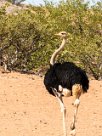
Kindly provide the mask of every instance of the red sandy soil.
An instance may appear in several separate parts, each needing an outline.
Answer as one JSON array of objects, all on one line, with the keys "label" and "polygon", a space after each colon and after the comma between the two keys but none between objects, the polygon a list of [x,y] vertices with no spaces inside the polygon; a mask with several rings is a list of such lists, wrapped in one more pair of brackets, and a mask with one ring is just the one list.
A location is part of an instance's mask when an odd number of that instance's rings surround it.
[{"label": "red sandy soil", "polygon": [[[62,115],[60,111],[60,107],[58,102],[56,98],[50,95],[46,90],[43,84],[43,78],[33,75],[19,74],[21,73],[11,72],[13,73],[4,74],[0,73],[0,136],[63,136],[62,121]],[[87,93],[82,95],[80,99],[82,101],[81,102],[78,113],[76,126],[77,130],[77,136],[102,136],[102,81],[91,80],[90,83],[90,88]],[[69,136],[69,127],[71,123],[74,110],[74,109],[73,105],[72,107],[73,97],[68,97],[70,98],[65,97],[67,98],[64,98],[64,102],[67,109],[67,126],[68,136]]]}]

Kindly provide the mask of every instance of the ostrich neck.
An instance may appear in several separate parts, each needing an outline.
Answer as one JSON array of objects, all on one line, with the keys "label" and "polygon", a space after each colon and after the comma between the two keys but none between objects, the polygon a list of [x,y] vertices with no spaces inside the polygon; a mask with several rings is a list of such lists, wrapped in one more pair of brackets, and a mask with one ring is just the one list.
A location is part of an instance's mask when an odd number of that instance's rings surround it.
[{"label": "ostrich neck", "polygon": [[51,59],[50,60],[50,64],[53,65],[55,64],[55,61],[56,57],[61,50],[63,50],[64,46],[66,42],[66,38],[63,38],[61,45],[52,55]]}]

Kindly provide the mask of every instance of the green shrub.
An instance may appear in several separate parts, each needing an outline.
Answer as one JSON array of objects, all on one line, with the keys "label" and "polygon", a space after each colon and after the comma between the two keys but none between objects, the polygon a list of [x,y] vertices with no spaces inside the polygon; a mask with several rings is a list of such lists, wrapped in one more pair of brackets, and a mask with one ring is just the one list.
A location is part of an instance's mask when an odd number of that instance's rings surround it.
[{"label": "green shrub", "polygon": [[53,35],[61,30],[67,31],[70,35],[64,51],[60,54],[57,61],[61,62],[66,61],[72,61],[81,67],[85,69],[88,73],[93,75],[97,79],[102,79],[102,20],[102,4],[101,2],[91,7],[90,7],[88,3],[84,3],[78,0],[73,1],[69,1],[63,2],[62,1],[57,5],[52,4],[54,3],[45,2],[45,6],[29,6],[26,10],[22,10],[14,14],[6,15],[4,9],[0,10],[0,48],[1,54],[8,54],[8,65],[11,69],[30,70],[41,69],[45,69],[49,66],[49,62],[51,55],[61,42],[62,41]]}]

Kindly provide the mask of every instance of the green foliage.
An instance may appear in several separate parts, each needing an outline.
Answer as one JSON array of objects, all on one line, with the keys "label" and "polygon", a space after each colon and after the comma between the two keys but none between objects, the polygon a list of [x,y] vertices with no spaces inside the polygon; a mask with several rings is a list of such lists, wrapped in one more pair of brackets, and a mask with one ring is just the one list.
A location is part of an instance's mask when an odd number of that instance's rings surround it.
[{"label": "green foliage", "polygon": [[[68,0],[65,2],[61,1],[58,5],[54,5],[53,3],[49,2],[45,2],[45,6],[29,6],[28,9],[20,11],[15,14],[10,15],[6,15],[4,9],[0,10],[0,17],[1,15],[0,22],[0,45],[2,54],[8,54],[8,64],[10,68],[15,68],[24,70],[24,69],[28,70],[43,69],[47,69],[51,55],[54,51],[59,45],[61,41],[53,35],[58,32],[63,30],[69,33],[68,37],[68,41],[64,51],[60,55],[57,59],[61,62],[66,61],[72,61],[81,67],[83,67],[88,73],[93,75],[97,79],[102,78],[102,4],[101,2],[91,7],[90,8],[89,4],[79,0],[72,1]],[[12,62],[16,55],[17,59]]]}]

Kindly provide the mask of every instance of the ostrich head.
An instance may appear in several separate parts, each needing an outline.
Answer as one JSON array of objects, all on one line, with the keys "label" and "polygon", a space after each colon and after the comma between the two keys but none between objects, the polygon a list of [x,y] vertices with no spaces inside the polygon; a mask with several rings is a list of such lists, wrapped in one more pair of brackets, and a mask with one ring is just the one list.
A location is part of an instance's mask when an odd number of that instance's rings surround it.
[{"label": "ostrich head", "polygon": [[59,36],[63,39],[63,38],[67,38],[67,32],[63,31],[62,31],[57,34],[54,35]]}]

